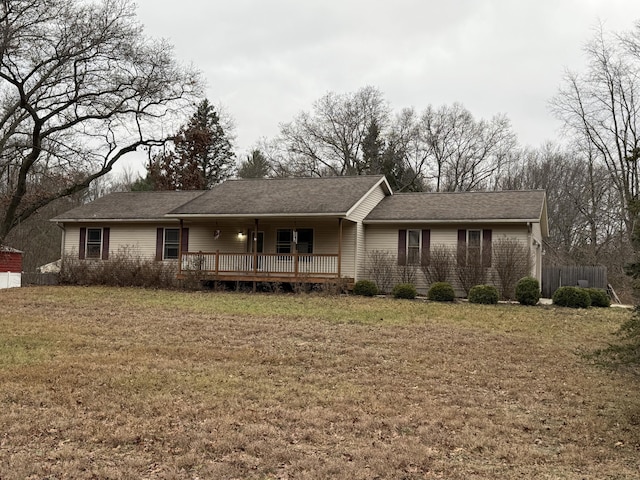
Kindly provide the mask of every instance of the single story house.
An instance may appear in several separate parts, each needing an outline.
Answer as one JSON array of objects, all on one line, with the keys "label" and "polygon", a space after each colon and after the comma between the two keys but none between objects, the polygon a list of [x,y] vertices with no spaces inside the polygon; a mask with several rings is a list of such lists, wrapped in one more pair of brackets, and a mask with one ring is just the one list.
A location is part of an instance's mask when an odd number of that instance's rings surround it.
[{"label": "single story house", "polygon": [[[419,267],[429,261],[429,251],[436,245],[450,247],[460,263],[479,255],[485,268],[492,268],[491,243],[500,237],[515,238],[525,246],[532,259],[531,275],[541,279],[542,240],[548,235],[546,197],[544,191],[511,191],[444,193],[393,193],[385,176],[368,176],[229,180],[207,191],[124,192],[111,194],[51,219],[62,228],[62,254],[88,261],[105,261],[122,249],[156,261],[175,262],[178,275],[197,274],[203,278],[225,281],[280,282],[303,282],[314,283],[344,281],[350,283],[371,277],[370,258],[382,251],[395,265]],[[428,288],[424,274],[418,274],[415,281],[420,292]]]}]

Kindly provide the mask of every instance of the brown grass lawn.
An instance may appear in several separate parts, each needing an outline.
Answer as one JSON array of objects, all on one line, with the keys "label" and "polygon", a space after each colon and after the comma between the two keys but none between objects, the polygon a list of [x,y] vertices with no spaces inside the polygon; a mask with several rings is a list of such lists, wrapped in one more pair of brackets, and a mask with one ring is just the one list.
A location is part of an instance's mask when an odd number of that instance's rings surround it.
[{"label": "brown grass lawn", "polygon": [[543,307],[455,305],[347,297],[191,293],[110,288],[46,287],[0,290],[0,479],[158,478],[163,479],[407,479],[430,478],[459,479],[530,478],[541,479],[640,479],[640,399],[638,379],[591,365],[577,352],[603,346],[630,312],[617,309],[572,310]]}]

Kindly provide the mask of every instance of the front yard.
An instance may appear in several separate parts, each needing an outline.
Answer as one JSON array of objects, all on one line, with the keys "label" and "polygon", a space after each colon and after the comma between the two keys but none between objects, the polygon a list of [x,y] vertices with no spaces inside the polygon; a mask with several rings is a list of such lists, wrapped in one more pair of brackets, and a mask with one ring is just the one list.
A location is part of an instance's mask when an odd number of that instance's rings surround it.
[{"label": "front yard", "polygon": [[0,290],[0,479],[48,478],[279,479],[331,478],[340,479],[406,478],[486,479],[505,478],[568,479],[631,479],[640,477],[640,401],[637,378],[591,366],[579,353],[603,346],[631,312],[615,308],[582,310],[511,305],[442,304],[375,298],[272,295],[74,287],[41,287]]}]

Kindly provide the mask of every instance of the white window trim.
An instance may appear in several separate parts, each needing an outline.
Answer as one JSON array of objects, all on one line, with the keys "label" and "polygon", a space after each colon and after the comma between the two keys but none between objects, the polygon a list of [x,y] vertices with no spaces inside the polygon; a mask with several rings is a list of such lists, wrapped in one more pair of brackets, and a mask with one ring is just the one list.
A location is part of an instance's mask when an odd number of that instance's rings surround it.
[{"label": "white window trim", "polygon": [[[163,260],[177,260],[179,256],[180,242],[180,229],[171,227],[165,227],[163,231],[163,246],[162,244],[163,251],[162,256]],[[169,245],[177,245],[178,252],[175,258],[171,257],[167,257],[167,231],[171,231],[169,230],[174,230],[178,232],[178,239],[177,244],[169,243]]]},{"label": "white window trim", "polygon": [[[407,265],[421,265],[422,245],[422,230],[418,229],[406,229],[406,259]],[[411,249],[416,247],[410,247],[411,232],[417,232],[418,236],[418,243],[417,248],[418,254],[416,258],[412,262]]]}]

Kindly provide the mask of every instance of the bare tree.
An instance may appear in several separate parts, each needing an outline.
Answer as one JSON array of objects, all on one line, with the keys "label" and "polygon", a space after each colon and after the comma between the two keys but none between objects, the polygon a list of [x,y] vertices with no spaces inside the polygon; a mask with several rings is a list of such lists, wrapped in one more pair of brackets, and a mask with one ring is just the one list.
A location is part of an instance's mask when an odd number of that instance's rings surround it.
[{"label": "bare tree", "polygon": [[606,33],[600,28],[585,50],[588,62],[586,71],[581,74],[568,72],[562,88],[553,100],[552,105],[557,116],[564,121],[567,132],[583,145],[596,165],[601,164],[606,168],[609,180],[616,190],[624,215],[625,230],[630,239],[639,210],[637,200],[640,193],[640,173],[638,164],[640,160],[640,136],[638,118],[640,97],[638,97],[640,72],[640,23],[633,32],[621,36]]},{"label": "bare tree", "polygon": [[390,292],[393,282],[396,265],[395,257],[389,252],[384,250],[374,250],[368,254],[368,275],[376,284],[379,290],[384,293]]},{"label": "bare tree", "polygon": [[493,262],[493,267],[497,275],[498,285],[502,298],[510,300],[515,298],[515,288],[518,281],[522,278],[531,274],[531,269],[533,261],[529,247],[519,240],[505,236],[492,242]]},{"label": "bare tree", "polygon": [[[135,19],[133,4],[126,0],[103,0],[100,4],[76,0],[5,0],[0,3],[0,175],[3,181],[0,190],[0,242],[9,231],[46,204],[84,189],[94,180],[108,173],[119,159],[142,146],[163,143],[161,122],[170,119],[199,94],[199,79],[197,73],[178,65],[173,57],[171,47],[164,42],[148,39]],[[55,178],[55,182],[45,180]]]},{"label": "bare tree", "polygon": [[460,285],[467,295],[472,287],[485,284],[487,280],[488,268],[483,263],[482,256],[478,254],[470,254],[464,261],[457,264],[455,269],[456,275]]},{"label": "bare tree", "polygon": [[328,93],[313,104],[313,112],[302,112],[292,122],[282,125],[278,142],[284,155],[280,160],[288,170],[296,174],[317,176],[334,175],[355,175],[367,173],[369,166],[364,160],[362,145],[370,125],[374,120],[380,128],[386,125],[389,109],[380,91],[372,87],[365,87],[354,93],[344,94]]},{"label": "bare tree", "polygon": [[454,270],[455,260],[455,255],[453,249],[445,245],[433,245],[430,249],[428,255],[428,260],[426,259],[421,262],[421,268],[426,280],[427,284],[431,284],[437,282],[448,282]]},{"label": "bare tree", "polygon": [[476,121],[470,112],[460,104],[456,103],[451,106],[443,106],[436,110],[431,105],[426,109],[422,116],[419,128],[423,155],[428,169],[425,173],[426,177],[433,182],[435,191],[465,191],[492,188],[491,182],[504,167],[510,153],[516,146],[516,137],[511,128],[510,121],[503,115],[497,115],[490,120]]}]

